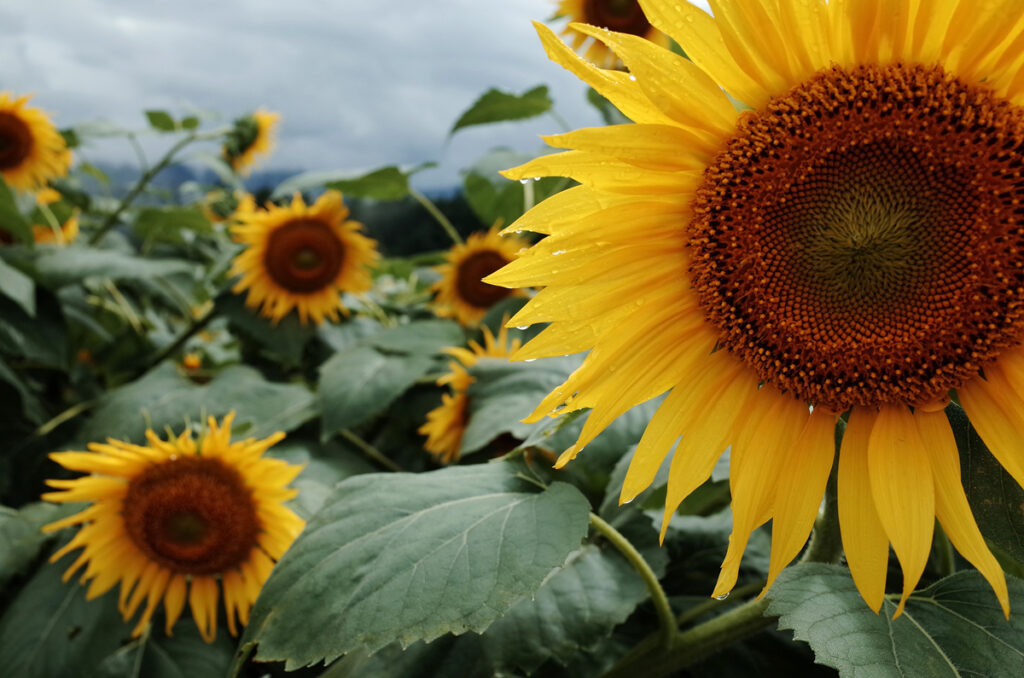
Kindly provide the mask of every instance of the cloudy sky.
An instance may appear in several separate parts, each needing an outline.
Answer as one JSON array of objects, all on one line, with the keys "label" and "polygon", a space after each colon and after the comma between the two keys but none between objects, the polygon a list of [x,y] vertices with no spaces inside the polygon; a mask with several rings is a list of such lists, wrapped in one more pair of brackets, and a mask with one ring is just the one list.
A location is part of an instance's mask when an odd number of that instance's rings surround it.
[{"label": "cloudy sky", "polygon": [[[531,151],[541,145],[536,135],[559,131],[552,118],[468,129],[446,140],[452,123],[488,86],[519,92],[541,83],[550,84],[557,112],[575,127],[598,123],[598,116],[585,102],[583,85],[545,57],[530,22],[551,16],[555,0],[287,0],[0,0],[0,89],[35,93],[35,104],[54,114],[59,127],[103,118],[129,128],[145,128],[143,109],[165,109],[178,116],[198,110],[216,112],[225,121],[261,106],[283,114],[277,152],[263,167],[292,170],[372,169],[383,165],[439,161],[441,168],[422,173],[416,181],[424,189],[456,184],[459,170],[496,145]],[[86,151],[90,161],[131,162],[133,155],[125,140],[111,139],[91,144]],[[158,152],[161,140],[150,139],[146,147]]]}]

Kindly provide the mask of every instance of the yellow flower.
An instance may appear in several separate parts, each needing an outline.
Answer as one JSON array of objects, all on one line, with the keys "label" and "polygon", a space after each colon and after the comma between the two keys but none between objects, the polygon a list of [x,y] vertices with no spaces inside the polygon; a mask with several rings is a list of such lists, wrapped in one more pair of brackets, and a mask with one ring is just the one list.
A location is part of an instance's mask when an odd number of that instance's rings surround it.
[{"label": "yellow flower", "polygon": [[[642,8],[637,0],[560,0],[555,16],[567,18],[571,22],[580,22],[641,37],[667,48],[671,45],[668,37],[652,25],[645,15]],[[621,63],[616,54],[602,43],[583,32],[568,27],[560,33],[569,40],[573,49],[578,51],[585,46],[584,57],[600,65],[609,68]]]},{"label": "yellow flower", "polygon": [[165,441],[147,430],[148,445],[140,446],[115,440],[89,444],[89,451],[57,452],[49,456],[66,468],[91,474],[77,479],[46,481],[59,490],[42,495],[50,502],[92,502],[84,511],[43,527],[48,532],[74,525],[82,526],[72,540],[52,556],[51,562],[80,547],[82,551],[63,577],[66,581],[84,566],[81,582],[89,584],[87,599],[97,598],[120,583],[119,608],[126,622],[134,616],[144,600],[147,604],[132,635],[140,636],[162,599],[168,636],[188,600],[201,636],[208,642],[215,640],[219,581],[222,588],[229,632],[237,635],[236,617],[244,626],[250,609],[273,566],[304,527],[304,522],[283,504],[298,493],[286,487],[302,469],[261,455],[285,436],[280,432],[262,440],[230,441],[233,412],[219,426],[211,416],[208,431],[198,447],[189,431]]},{"label": "yellow flower", "polygon": [[478,324],[492,306],[510,295],[525,296],[523,292],[516,292],[482,282],[482,278],[496,271],[514,259],[518,252],[529,245],[527,241],[512,236],[502,237],[496,227],[492,227],[488,232],[471,234],[465,243],[456,245],[446,254],[447,263],[436,268],[442,278],[430,288],[437,293],[433,305],[435,313],[441,317],[454,317],[459,323],[469,326]]},{"label": "yellow flower", "polygon": [[75,240],[79,233],[79,226],[77,216],[73,214],[62,225],[58,231],[47,225],[41,225],[37,224],[32,226],[34,242],[38,243],[55,244],[65,245]]},{"label": "yellow flower", "polygon": [[246,305],[252,308],[262,306],[262,313],[276,323],[293,309],[297,309],[302,322],[322,323],[326,317],[337,322],[340,312],[347,314],[339,292],[361,292],[371,288],[370,268],[377,260],[376,242],[360,233],[363,224],[347,219],[348,212],[338,191],[327,191],[311,206],[307,206],[297,193],[290,206],[268,206],[268,210],[256,210],[237,213],[239,223],[231,228],[233,237],[248,246],[233,262],[231,274],[243,276],[233,289],[236,293],[248,290]]},{"label": "yellow flower", "polygon": [[250,115],[237,119],[231,131],[227,134],[223,149],[224,160],[239,174],[247,176],[258,163],[258,156],[270,155],[274,146],[276,130],[280,119],[280,114],[259,110]]},{"label": "yellow flower", "polygon": [[[1024,302],[1020,164],[1024,161],[1024,27],[1016,0],[979,5],[942,0],[926,5],[911,0],[714,2],[715,17],[680,0],[640,0],[650,22],[677,41],[692,61],[635,36],[575,25],[616,51],[631,75],[588,65],[542,25],[537,26],[548,54],[612,101],[634,124],[581,130],[547,139],[568,152],[541,157],[505,174],[511,178],[570,176],[581,184],[538,205],[511,227],[548,235],[487,282],[544,288],[510,323],[552,322],[516,359],[590,351],[583,365],[545,399],[530,417],[592,407],[579,439],[559,460],[563,465],[621,413],[640,402],[671,391],[646,428],[620,495],[626,502],[648,486],[674,443],[665,518],[708,477],[718,455],[730,445],[733,534],[714,595],[731,590],[750,532],[771,519],[773,541],[767,585],[802,549],[816,516],[831,468],[837,412],[849,418],[838,461],[839,515],[846,558],[861,594],[874,611],[882,605],[890,543],[904,571],[900,613],[928,560],[935,517],[961,554],[987,578],[1008,615],[1007,585],[971,514],[960,480],[958,453],[943,407],[953,390],[989,449],[1018,483],[1024,483]],[[738,113],[726,93],[750,108]]]},{"label": "yellow flower", "polygon": [[62,138],[45,113],[36,108],[26,107],[29,96],[15,98],[8,92],[0,91],[0,173],[6,183],[15,188],[26,191],[40,189],[51,179],[66,175],[71,163],[71,154]]},{"label": "yellow flower", "polygon": [[509,343],[507,329],[503,327],[496,338],[488,328],[484,327],[484,346],[475,341],[469,341],[469,348],[455,347],[446,348],[444,352],[457,359],[449,362],[450,372],[439,378],[436,384],[449,387],[449,393],[442,394],[442,404],[427,414],[427,422],[417,430],[421,434],[428,437],[423,447],[440,462],[448,465],[459,460],[462,439],[468,423],[469,403],[467,392],[474,379],[467,371],[482,357],[507,358],[521,346],[518,338]]},{"label": "yellow flower", "polygon": [[187,353],[182,358],[182,366],[188,371],[194,371],[200,369],[202,366],[202,357],[196,353]]},{"label": "yellow flower", "polygon": [[228,221],[236,221],[246,214],[256,210],[255,198],[251,194],[240,191],[229,192],[219,188],[208,193],[200,203],[201,212],[212,222],[217,223]]}]

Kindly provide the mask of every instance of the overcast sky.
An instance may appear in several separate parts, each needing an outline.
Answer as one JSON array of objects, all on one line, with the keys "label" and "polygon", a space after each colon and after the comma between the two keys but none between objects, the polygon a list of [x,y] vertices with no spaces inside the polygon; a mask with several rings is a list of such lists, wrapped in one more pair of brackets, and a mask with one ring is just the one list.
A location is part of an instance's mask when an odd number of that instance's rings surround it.
[{"label": "overcast sky", "polygon": [[[438,161],[442,167],[419,174],[416,184],[427,189],[457,184],[459,170],[494,146],[506,146],[529,152],[541,146],[537,135],[561,131],[551,117],[464,130],[446,143],[448,131],[457,116],[490,86],[519,93],[537,84],[550,84],[557,112],[574,128],[600,122],[584,99],[585,88],[573,76],[546,59],[530,21],[550,18],[556,0],[132,0],[0,0],[0,89],[35,93],[34,103],[52,113],[60,127],[103,118],[131,128],[145,128],[143,109],[165,109],[177,116],[198,110],[218,113],[225,122],[261,106],[283,114],[276,152],[262,167],[289,170],[366,170],[385,165]],[[131,162],[134,157],[125,140],[95,142],[85,151],[91,161]],[[157,151],[159,140],[150,140],[146,146]]]}]

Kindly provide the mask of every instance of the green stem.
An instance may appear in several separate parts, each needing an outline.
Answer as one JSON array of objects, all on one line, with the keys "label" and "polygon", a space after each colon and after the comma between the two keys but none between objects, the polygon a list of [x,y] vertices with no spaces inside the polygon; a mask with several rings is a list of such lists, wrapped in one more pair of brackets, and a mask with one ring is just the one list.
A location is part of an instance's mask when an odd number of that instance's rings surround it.
[{"label": "green stem", "polygon": [[825,495],[822,509],[816,520],[809,544],[800,562],[837,563],[842,553],[842,542],[839,523],[837,489],[838,461],[838,445],[837,454],[826,487]]},{"label": "green stem", "polygon": [[369,443],[348,429],[342,429],[338,432],[343,438],[356,447],[369,458],[387,470],[394,472],[403,472],[402,468],[392,460],[386,456]]},{"label": "green stem", "polygon": [[204,315],[197,319],[194,319],[191,323],[174,342],[169,345],[162,350],[148,362],[144,371],[146,372],[155,367],[180,350],[189,339],[208,325],[216,315],[216,306],[212,306]]},{"label": "green stem", "polygon": [[144,172],[130,191],[120,202],[118,206],[104,221],[96,232],[89,238],[88,245],[95,245],[116,225],[120,216],[144,190],[149,183],[164,169],[172,163],[177,153],[194,141],[200,138],[200,135],[189,134],[172,146],[156,164]]},{"label": "green stem", "polygon": [[659,620],[658,647],[667,648],[671,646],[676,629],[676,618],[657,576],[643,557],[630,541],[612,526],[594,513],[590,513],[590,526],[610,542],[625,557],[641,576],[649,592]]},{"label": "green stem", "polygon": [[37,428],[34,435],[41,437],[47,435],[62,424],[76,417],[83,412],[94,406],[100,401],[94,399],[77,403],[46,422]]},{"label": "green stem", "polygon": [[935,531],[935,546],[937,554],[937,567],[941,576],[944,577],[950,576],[956,572],[956,568],[953,547],[946,533],[940,525],[936,522]]},{"label": "green stem", "polygon": [[409,194],[427,210],[430,214],[442,227],[455,244],[463,244],[463,240],[452,223],[448,219],[432,201],[423,194],[409,186]]}]

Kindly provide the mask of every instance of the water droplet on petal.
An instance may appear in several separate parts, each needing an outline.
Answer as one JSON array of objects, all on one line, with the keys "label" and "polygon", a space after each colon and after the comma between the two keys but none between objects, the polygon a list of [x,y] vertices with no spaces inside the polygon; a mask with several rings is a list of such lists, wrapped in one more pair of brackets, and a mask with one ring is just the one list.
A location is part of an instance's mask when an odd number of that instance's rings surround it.
[{"label": "water droplet on petal", "polygon": [[519,330],[525,330],[529,329],[529,325],[525,325],[527,326],[517,326],[516,329]]},{"label": "water droplet on petal", "polygon": [[729,594],[729,591],[718,596],[714,596],[714,600],[722,601],[728,598]]}]

